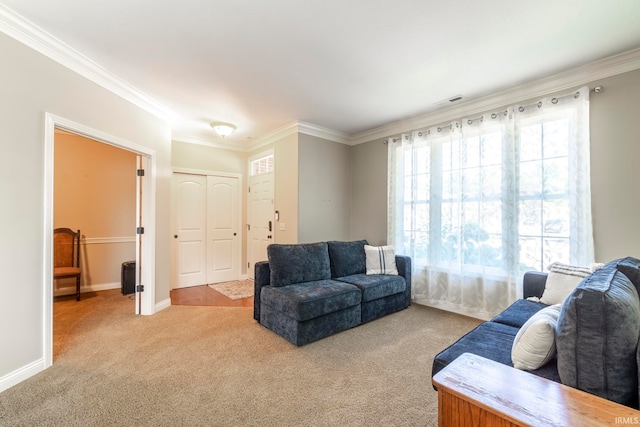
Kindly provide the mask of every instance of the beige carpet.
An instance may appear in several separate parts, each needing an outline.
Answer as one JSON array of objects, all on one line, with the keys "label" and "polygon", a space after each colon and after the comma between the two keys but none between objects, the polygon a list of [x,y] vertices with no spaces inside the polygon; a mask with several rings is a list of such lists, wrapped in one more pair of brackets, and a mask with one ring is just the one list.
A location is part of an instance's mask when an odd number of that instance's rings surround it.
[{"label": "beige carpet", "polygon": [[78,302],[72,299],[54,303],[55,359],[52,367],[0,394],[0,426],[389,426],[435,426],[437,422],[437,394],[431,386],[430,375],[433,356],[480,321],[416,305],[405,310],[299,348],[254,322],[251,308],[172,306],[152,316],[134,316],[133,301],[114,290],[96,293]]},{"label": "beige carpet", "polygon": [[211,288],[221,293],[232,300],[236,300],[244,298],[249,298],[254,296],[254,282],[251,280],[236,280],[238,281],[222,282],[224,283],[213,284],[207,285]]}]

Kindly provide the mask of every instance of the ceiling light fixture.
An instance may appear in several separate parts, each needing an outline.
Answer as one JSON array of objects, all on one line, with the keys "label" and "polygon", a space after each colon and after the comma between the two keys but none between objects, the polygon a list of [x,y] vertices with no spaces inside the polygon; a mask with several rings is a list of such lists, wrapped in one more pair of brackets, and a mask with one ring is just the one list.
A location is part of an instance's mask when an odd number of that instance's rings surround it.
[{"label": "ceiling light fixture", "polygon": [[233,133],[236,128],[236,126],[230,123],[220,122],[213,122],[209,124],[213,128],[217,134],[224,138],[232,133]]}]

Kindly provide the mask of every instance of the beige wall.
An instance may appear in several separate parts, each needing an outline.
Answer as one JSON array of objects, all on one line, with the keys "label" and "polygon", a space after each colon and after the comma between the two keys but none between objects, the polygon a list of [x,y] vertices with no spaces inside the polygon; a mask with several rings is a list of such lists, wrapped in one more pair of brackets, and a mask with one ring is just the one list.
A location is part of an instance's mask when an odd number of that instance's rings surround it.
[{"label": "beige wall", "polygon": [[[618,257],[629,256],[640,257],[640,235],[638,231],[637,220],[640,209],[640,179],[637,174],[640,169],[640,70],[631,72],[594,82],[590,86],[602,85],[605,89],[600,93],[592,93],[590,97],[591,167],[592,206],[596,261],[605,262]],[[352,237],[357,237],[361,234],[372,242],[381,243],[386,241],[386,223],[387,217],[386,184],[387,164],[386,145],[379,139],[354,147],[352,159],[353,178]]]},{"label": "beige wall", "polygon": [[0,214],[0,222],[5,225],[3,236],[0,240],[0,269],[4,272],[0,284],[0,381],[26,368],[30,373],[43,366],[44,318],[44,271],[45,235],[53,230],[44,230],[45,214],[45,120],[46,112],[154,150],[156,154],[156,254],[155,286],[157,303],[169,299],[169,204],[171,171],[170,164],[170,126],[162,120],[5,35],[0,33],[0,50],[4,59],[0,71],[0,116],[2,120],[0,127],[0,200],[4,201]]},{"label": "beige wall", "polygon": [[[67,227],[75,230],[80,229],[82,234],[81,262],[83,271],[81,287],[93,290],[107,289],[120,286],[121,263],[135,259],[136,195],[136,154],[77,135],[56,131],[54,147],[54,227]],[[75,279],[62,279],[53,284],[56,291],[75,285]],[[75,287],[62,293],[75,292]]]},{"label": "beige wall", "polygon": [[299,134],[299,218],[298,239],[300,243],[333,240],[348,240],[350,235],[351,197],[351,147],[309,135]]}]

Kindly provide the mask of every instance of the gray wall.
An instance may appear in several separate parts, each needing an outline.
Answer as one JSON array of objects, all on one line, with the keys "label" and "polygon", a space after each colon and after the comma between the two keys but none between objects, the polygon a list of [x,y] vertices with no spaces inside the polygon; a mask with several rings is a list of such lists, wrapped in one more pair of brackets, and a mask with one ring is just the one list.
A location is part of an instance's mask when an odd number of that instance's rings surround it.
[{"label": "gray wall", "polygon": [[383,144],[382,140],[378,140],[352,147],[352,215],[350,223],[351,229],[350,235],[353,240],[366,239],[371,245],[382,245],[387,243],[387,145]]},{"label": "gray wall", "polygon": [[[618,257],[629,256],[640,257],[640,228],[638,224],[640,207],[640,70],[623,74],[594,82],[590,86],[602,85],[604,89],[601,93],[592,93],[590,97],[591,171],[592,205],[596,261],[605,262]],[[352,160],[352,185],[353,203],[351,225],[351,237],[356,238],[365,237],[373,244],[386,243],[387,202],[386,198],[387,184],[387,156],[386,145],[379,139],[353,147]]]},{"label": "gray wall", "polygon": [[640,258],[640,228],[639,224],[640,210],[640,69],[596,82],[590,86],[603,85],[603,92],[590,96],[590,103],[592,215],[593,217],[596,261],[602,262],[628,255]]},{"label": "gray wall", "polygon": [[298,159],[299,165],[299,193],[298,242],[310,242],[332,240],[348,240],[350,236],[349,232],[351,212],[351,158],[349,146],[320,138],[299,133]]},{"label": "gray wall", "polygon": [[5,35],[0,33],[0,51],[3,57],[0,73],[0,142],[2,149],[0,160],[0,222],[5,226],[0,241],[0,269],[3,274],[0,284],[0,381],[25,368],[31,373],[43,367],[44,281],[50,279],[44,277],[45,234],[53,231],[44,229],[45,186],[45,113],[47,112],[122,139],[156,150],[157,167],[156,198],[156,301],[163,301],[169,298],[169,264],[170,128],[168,124],[110,92]]}]

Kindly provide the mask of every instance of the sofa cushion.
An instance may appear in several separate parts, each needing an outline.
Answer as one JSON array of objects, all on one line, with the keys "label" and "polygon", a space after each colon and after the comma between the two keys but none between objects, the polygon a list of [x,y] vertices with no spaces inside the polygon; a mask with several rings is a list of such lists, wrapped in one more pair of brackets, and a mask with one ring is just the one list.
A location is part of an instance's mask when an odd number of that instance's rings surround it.
[{"label": "sofa cushion", "polygon": [[330,261],[331,275],[332,278],[347,276],[355,274],[365,273],[366,270],[364,246],[369,243],[365,240],[343,242],[345,241],[331,241],[327,242]]},{"label": "sofa cushion", "polygon": [[267,251],[270,270],[270,285],[275,287],[284,286],[292,284],[327,279],[331,279],[331,273],[327,243],[323,243],[299,244],[272,244],[267,247]]},{"label": "sofa cushion", "polygon": [[263,287],[261,291],[261,303],[269,306],[273,309],[282,313],[298,321],[303,321],[331,313],[360,304],[361,298],[361,292],[356,286],[335,280],[327,279],[318,281],[307,282],[278,287],[268,286]]},{"label": "sofa cushion", "polygon": [[337,280],[352,284],[358,287],[362,293],[362,301],[365,302],[374,300],[406,291],[406,284],[405,279],[401,276],[356,274],[348,276],[337,278]]},{"label": "sofa cushion", "polygon": [[501,313],[491,320],[494,322],[500,323],[518,328],[521,328],[529,318],[542,309],[549,307],[544,304],[523,299],[518,299],[511,305]]},{"label": "sofa cushion", "polygon": [[463,353],[470,353],[490,359],[503,364],[511,366],[511,350],[514,339],[518,331],[518,328],[494,322],[484,322],[468,333],[463,336],[450,346],[435,356],[432,371],[432,376],[454,360]]},{"label": "sofa cushion", "polygon": [[583,280],[567,299],[558,318],[556,342],[558,356],[558,370],[562,383],[628,406],[638,407],[638,374],[636,356],[638,341],[640,334],[640,303],[636,289],[627,276],[616,270],[616,262],[610,262]]},{"label": "sofa cushion", "polygon": [[[484,322],[458,340],[453,344],[435,356],[432,369],[432,376],[434,375],[459,356],[466,352],[478,355],[509,366],[513,366],[511,359],[511,350],[518,328],[503,324],[494,322]],[[550,362],[540,368],[530,372],[536,375],[554,381],[559,382],[559,378],[556,365],[556,358],[553,358]]]},{"label": "sofa cushion", "polygon": [[559,303],[545,308],[534,314],[519,330],[514,340],[512,350],[512,361],[514,368],[524,370],[534,370],[539,368],[549,362],[556,355],[555,334],[555,330],[561,306]]}]

